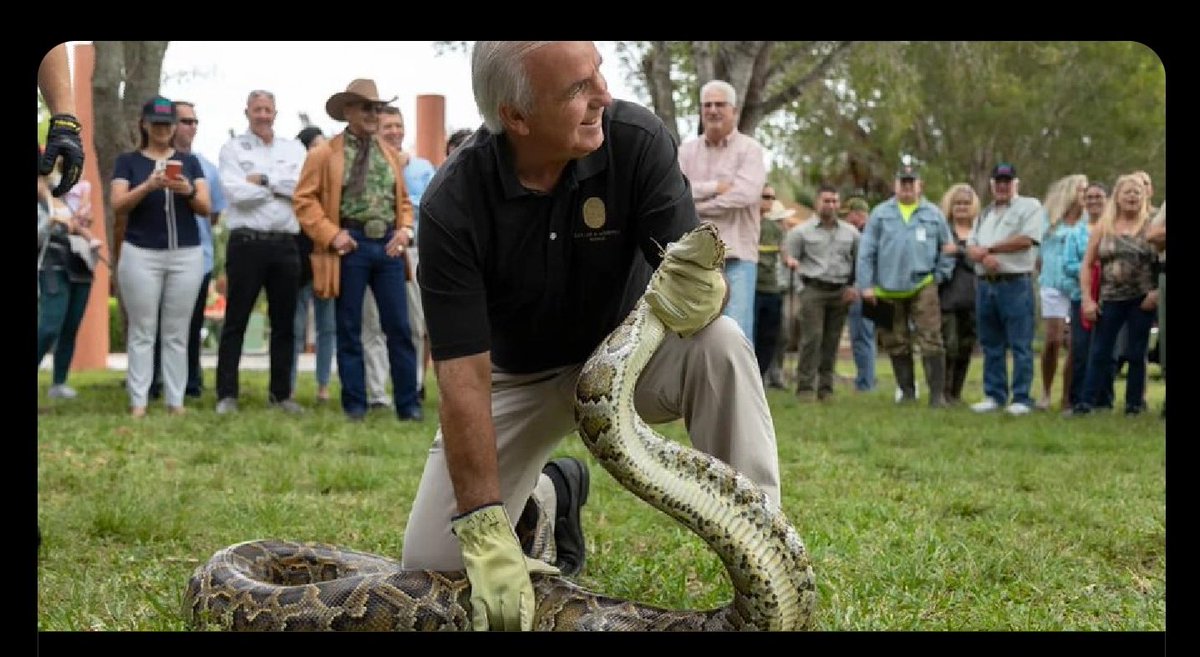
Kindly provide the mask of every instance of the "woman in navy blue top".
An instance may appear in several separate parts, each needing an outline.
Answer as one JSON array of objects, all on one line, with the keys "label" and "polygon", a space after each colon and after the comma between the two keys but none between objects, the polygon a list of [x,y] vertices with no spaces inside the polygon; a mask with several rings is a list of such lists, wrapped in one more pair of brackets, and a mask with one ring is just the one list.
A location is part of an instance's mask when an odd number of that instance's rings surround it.
[{"label": "woman in navy blue top", "polygon": [[162,375],[164,399],[171,414],[182,414],[187,371],[187,340],[191,313],[203,276],[203,260],[195,214],[207,215],[210,209],[209,193],[200,163],[193,155],[177,153],[171,145],[177,121],[175,108],[171,100],[158,96],[145,103],[139,125],[141,140],[138,150],[120,154],[115,163],[110,197],[114,213],[128,217],[117,265],[119,293],[128,318],[127,345],[128,364],[127,383],[132,417],[139,418],[145,415],[150,384],[153,378],[154,342],[162,317]]}]

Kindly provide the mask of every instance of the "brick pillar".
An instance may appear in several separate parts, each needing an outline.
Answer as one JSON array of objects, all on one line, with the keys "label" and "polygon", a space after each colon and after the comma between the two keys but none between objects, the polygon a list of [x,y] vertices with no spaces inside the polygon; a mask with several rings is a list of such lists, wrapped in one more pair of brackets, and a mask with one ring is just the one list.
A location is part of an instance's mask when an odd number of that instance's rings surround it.
[{"label": "brick pillar", "polygon": [[[82,125],[82,139],[85,155],[83,178],[91,183],[91,204],[93,216],[93,232],[102,242],[106,242],[106,231],[104,227],[105,207],[93,135],[94,120],[91,82],[95,64],[94,47],[90,44],[74,45],[73,66],[73,90],[77,117]],[[72,371],[106,369],[109,350],[109,319],[108,304],[111,272],[105,264],[97,262],[89,300],[76,340],[76,348],[71,367]],[[111,254],[111,249],[106,246],[101,249],[106,255]]]},{"label": "brick pillar", "polygon": [[425,94],[416,96],[416,155],[427,159],[436,167],[440,166],[445,159],[446,136],[445,131],[445,99],[443,95],[433,94]]}]

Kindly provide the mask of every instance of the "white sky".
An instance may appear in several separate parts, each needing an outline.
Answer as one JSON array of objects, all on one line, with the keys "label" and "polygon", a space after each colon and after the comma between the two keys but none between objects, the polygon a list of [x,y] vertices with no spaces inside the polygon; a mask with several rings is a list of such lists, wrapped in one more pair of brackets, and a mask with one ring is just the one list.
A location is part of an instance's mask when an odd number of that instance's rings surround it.
[{"label": "white sky", "polygon": [[[194,148],[214,162],[231,129],[240,135],[248,125],[243,112],[249,91],[262,88],[275,93],[278,113],[274,129],[282,136],[294,137],[302,126],[298,112],[303,112],[329,136],[341,131],[346,124],[332,120],[323,109],[329,96],[344,89],[353,78],[373,78],[383,97],[400,96],[396,103],[405,116],[407,127],[405,148],[415,149],[416,127],[416,95],[441,93],[445,98],[445,123],[447,134],[460,128],[477,128],[481,123],[471,92],[469,56],[461,51],[436,55],[432,41],[344,42],[324,41],[290,42],[268,41],[171,41],[162,66],[166,81],[159,90],[165,97],[195,102],[200,124]],[[612,42],[597,42],[605,62],[602,67],[614,97],[636,100],[622,73]]]}]

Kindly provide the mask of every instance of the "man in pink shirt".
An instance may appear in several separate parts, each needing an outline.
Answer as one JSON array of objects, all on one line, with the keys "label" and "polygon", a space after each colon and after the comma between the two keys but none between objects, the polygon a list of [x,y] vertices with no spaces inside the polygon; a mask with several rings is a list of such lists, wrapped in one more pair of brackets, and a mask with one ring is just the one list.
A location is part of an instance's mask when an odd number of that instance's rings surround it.
[{"label": "man in pink shirt", "polygon": [[723,313],[736,321],[749,341],[754,339],[754,304],[761,216],[759,210],[760,195],[766,180],[764,149],[756,140],[737,131],[736,91],[730,83],[712,79],[701,88],[701,123],[704,135],[679,146],[679,165],[690,183],[700,221],[714,222],[727,249],[724,272],[728,282],[729,301]]}]

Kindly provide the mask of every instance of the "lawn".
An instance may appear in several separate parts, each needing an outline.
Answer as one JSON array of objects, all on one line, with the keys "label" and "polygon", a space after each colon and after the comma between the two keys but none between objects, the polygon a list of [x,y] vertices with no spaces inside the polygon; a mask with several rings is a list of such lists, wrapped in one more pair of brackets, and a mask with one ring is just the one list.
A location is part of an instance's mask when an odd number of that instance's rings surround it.
[{"label": "lawn", "polygon": [[[783,507],[810,551],[818,583],[816,630],[1105,630],[1166,631],[1165,424],[1156,414],[1164,395],[1164,382],[1151,379],[1147,397],[1154,412],[1135,417],[1102,413],[1083,418],[1063,418],[1055,410],[1018,418],[998,414],[979,416],[964,408],[941,410],[893,405],[891,372],[882,358],[879,391],[857,395],[841,383],[833,402],[800,405],[786,392],[770,391],[783,477]],[[311,411],[297,418],[266,408],[266,374],[242,372],[242,413],[217,417],[211,390],[183,417],[168,417],[159,402],[140,423],[127,419],[120,372],[81,373],[71,378],[81,397],[73,401],[47,400],[48,375],[39,374],[38,451],[38,520],[43,539],[37,562],[39,630],[177,631],[186,629],[179,599],[192,569],[221,547],[247,539],[269,537],[327,542],[398,557],[407,513],[436,424],[436,395],[429,399],[424,423],[400,423],[388,412],[374,413],[362,424],[346,423],[336,405],[315,407],[312,375],[302,375],[298,397]],[[559,452],[584,458],[592,467],[592,492],[583,514],[588,546],[588,565],[576,581],[593,591],[672,608],[712,608],[730,600],[731,589],[721,564],[702,541],[624,490],[592,460],[576,435],[564,439]],[[966,388],[969,402],[980,398],[978,360]],[[687,440],[681,422],[656,427],[672,439]],[[852,375],[852,364],[841,362],[838,373]]]}]

